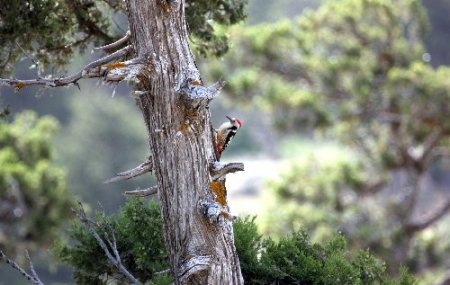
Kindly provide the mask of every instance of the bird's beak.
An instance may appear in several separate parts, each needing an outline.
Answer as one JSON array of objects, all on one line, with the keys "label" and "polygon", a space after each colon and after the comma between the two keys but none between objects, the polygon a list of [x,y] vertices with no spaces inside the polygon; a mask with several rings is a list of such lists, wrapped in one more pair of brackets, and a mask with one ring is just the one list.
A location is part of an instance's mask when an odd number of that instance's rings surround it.
[{"label": "bird's beak", "polygon": [[231,122],[235,121],[234,120],[228,116],[226,114],[226,118]]}]

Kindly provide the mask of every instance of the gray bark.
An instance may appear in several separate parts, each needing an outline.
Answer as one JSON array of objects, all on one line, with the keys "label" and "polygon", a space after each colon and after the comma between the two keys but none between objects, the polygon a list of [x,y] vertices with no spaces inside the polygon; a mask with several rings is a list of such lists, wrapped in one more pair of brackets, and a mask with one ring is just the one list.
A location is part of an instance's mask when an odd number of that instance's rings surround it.
[{"label": "gray bark", "polygon": [[137,77],[138,81],[136,100],[145,120],[149,135],[149,145],[153,163],[153,170],[158,180],[158,194],[161,204],[161,213],[163,218],[166,245],[170,256],[171,269],[176,279],[174,284],[243,284],[238,257],[234,245],[231,221],[222,218],[212,224],[205,216],[203,206],[206,200],[215,204],[215,198],[209,187],[212,180],[208,167],[216,158],[213,146],[213,137],[209,111],[204,104],[199,104],[199,100],[191,100],[182,91],[184,86],[193,81],[201,82],[200,75],[196,67],[188,42],[188,35],[184,12],[184,0],[168,1],[128,0],[127,5],[131,36],[136,58],[145,66]]}]

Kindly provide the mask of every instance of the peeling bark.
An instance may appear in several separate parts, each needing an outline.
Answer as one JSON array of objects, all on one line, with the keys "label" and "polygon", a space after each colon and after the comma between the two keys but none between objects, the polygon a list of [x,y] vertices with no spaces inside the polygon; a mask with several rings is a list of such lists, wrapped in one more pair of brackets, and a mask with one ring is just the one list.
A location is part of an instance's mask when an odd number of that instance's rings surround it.
[{"label": "peeling bark", "polygon": [[131,42],[134,46],[135,57],[143,60],[145,66],[137,77],[139,81],[135,93],[135,98],[145,120],[149,135],[149,145],[152,156],[153,171],[158,181],[158,194],[161,204],[161,211],[164,223],[165,241],[170,256],[171,270],[175,277],[175,284],[243,284],[238,257],[234,245],[231,221],[220,218],[217,223],[210,223],[203,214],[200,201],[214,201],[215,197],[209,188],[212,179],[209,169],[210,164],[216,160],[210,114],[205,104],[198,104],[198,97],[194,100],[187,99],[182,88],[190,82],[202,82],[189,47],[184,11],[184,1],[171,1],[163,8],[158,1],[128,0],[127,4],[131,38]]}]

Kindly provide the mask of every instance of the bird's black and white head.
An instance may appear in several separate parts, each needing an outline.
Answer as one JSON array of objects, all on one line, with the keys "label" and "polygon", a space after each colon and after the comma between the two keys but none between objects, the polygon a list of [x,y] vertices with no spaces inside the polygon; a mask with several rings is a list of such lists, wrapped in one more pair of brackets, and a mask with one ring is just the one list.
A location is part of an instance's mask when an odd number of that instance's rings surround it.
[{"label": "bird's black and white head", "polygon": [[226,116],[228,120],[229,121],[224,122],[216,131],[216,147],[219,154],[222,153],[229,144],[239,129],[243,126],[242,121],[238,118],[232,118],[228,116]]},{"label": "bird's black and white head", "polygon": [[223,126],[226,126],[227,129],[236,131],[243,126],[242,121],[238,118],[232,118],[228,116],[225,117],[230,121],[224,123]]}]

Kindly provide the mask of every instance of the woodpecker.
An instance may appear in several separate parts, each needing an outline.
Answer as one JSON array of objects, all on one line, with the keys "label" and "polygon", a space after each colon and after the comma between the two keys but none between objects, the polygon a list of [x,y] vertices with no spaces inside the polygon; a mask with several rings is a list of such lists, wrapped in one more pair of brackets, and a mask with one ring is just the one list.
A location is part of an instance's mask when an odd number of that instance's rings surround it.
[{"label": "woodpecker", "polygon": [[237,118],[231,118],[227,116],[226,116],[229,121],[224,122],[219,128],[215,130],[216,140],[216,149],[219,156],[219,159],[221,154],[229,144],[238,131],[243,125],[241,120]]}]

